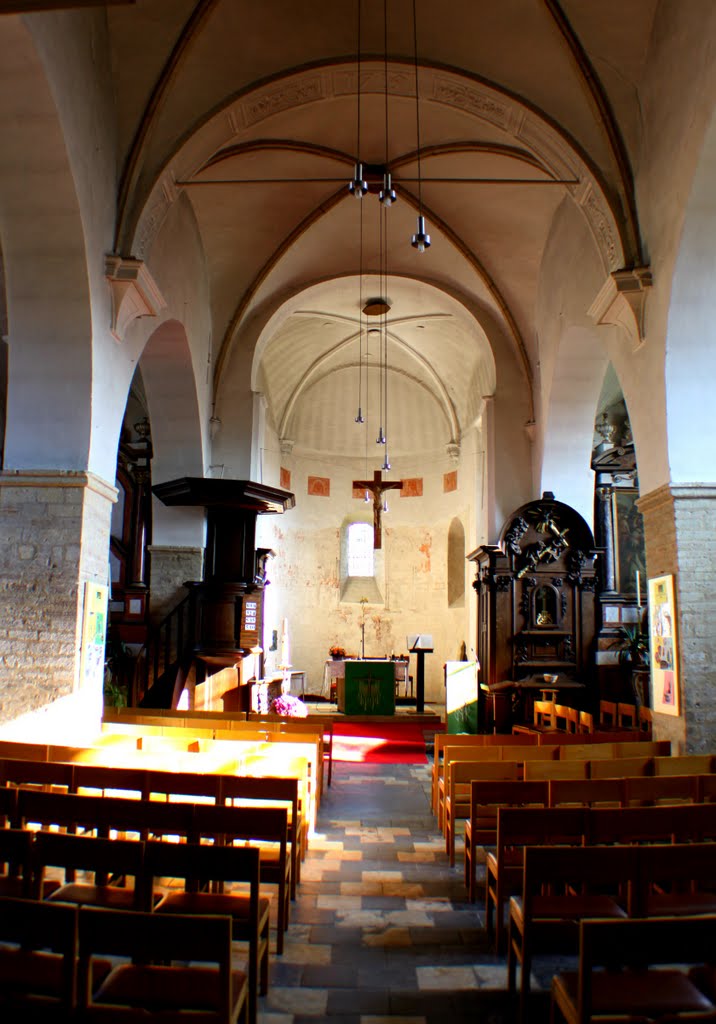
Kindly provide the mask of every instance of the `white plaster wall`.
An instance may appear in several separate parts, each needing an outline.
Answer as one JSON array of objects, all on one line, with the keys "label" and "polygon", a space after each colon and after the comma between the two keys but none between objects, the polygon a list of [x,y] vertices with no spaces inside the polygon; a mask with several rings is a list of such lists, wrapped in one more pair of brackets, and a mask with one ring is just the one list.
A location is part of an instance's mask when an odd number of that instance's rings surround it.
[{"label": "white plaster wall", "polygon": [[604,270],[591,232],[571,198],[566,197],[557,213],[543,257],[540,274],[540,294],[537,312],[540,357],[537,369],[537,427],[535,445],[535,463],[540,493],[550,489],[559,500],[575,508],[593,529],[594,480],[590,465],[596,408],[608,361],[607,344],[609,329],[594,326],[586,313],[604,280]]},{"label": "white plaster wall", "polygon": [[[644,125],[643,146],[635,171],[638,205],[647,261],[651,266],[655,282],[647,302],[646,343],[637,352],[625,351],[614,362],[624,390],[636,441],[641,491],[647,493],[667,481],[673,472],[685,480],[693,470],[704,480],[704,470],[684,461],[684,441],[692,445],[695,437],[712,435],[712,376],[710,359],[702,370],[700,359],[709,327],[698,310],[711,310],[713,293],[712,254],[703,262],[698,235],[691,236],[695,244],[679,267],[680,279],[674,278],[675,261],[683,238],[685,204],[692,190],[695,170],[702,152],[706,130],[711,123],[716,97],[716,63],[712,44],[716,34],[716,6],[709,3],[685,4],[664,0],[659,5],[640,93]],[[668,382],[664,375],[665,353],[669,349]],[[672,277],[676,304],[671,318]],[[704,446],[697,446],[699,461],[704,457]],[[681,372],[675,365],[675,360],[685,360]],[[669,391],[667,418],[665,389]]]},{"label": "white plaster wall", "polygon": [[90,469],[110,482],[114,480],[118,434],[127,394],[117,382],[124,377],[130,358],[126,349],[118,345],[110,332],[111,303],[109,290],[104,274],[104,255],[113,251],[116,180],[115,112],[110,77],[107,73],[110,57],[105,13],[101,10],[52,13],[26,19],[46,71],[56,105],[74,181],[86,248],[86,275],[88,281],[92,339],[91,376],[91,431],[87,461]]}]

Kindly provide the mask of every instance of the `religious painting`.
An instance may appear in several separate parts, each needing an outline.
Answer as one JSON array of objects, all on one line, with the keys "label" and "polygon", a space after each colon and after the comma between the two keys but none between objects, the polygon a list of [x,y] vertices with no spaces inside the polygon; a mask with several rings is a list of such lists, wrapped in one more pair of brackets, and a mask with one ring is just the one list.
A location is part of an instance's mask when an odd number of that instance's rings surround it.
[{"label": "religious painting", "polygon": [[678,651],[675,620],[674,579],[672,575],[650,578],[648,585],[651,683],[653,710],[661,713],[678,716],[680,712],[680,701],[678,667]]},{"label": "religious painting", "polygon": [[106,629],[107,623],[108,589],[106,585],[87,581],[85,585],[82,625],[82,640],[80,678],[82,688],[91,688],[97,693],[102,694],[104,671]]},{"label": "religious painting", "polygon": [[311,496],[315,496],[330,497],[330,478],[312,476],[308,476],[307,487],[307,493]]},{"label": "religious painting", "polygon": [[641,606],[641,587],[646,582],[646,560],[643,519],[636,503],[639,496],[638,490],[630,488],[615,488],[612,494],[615,547],[615,562],[617,589],[623,595],[636,598]]},{"label": "religious painting", "polygon": [[456,491],[458,486],[457,477],[457,470],[453,470],[453,471],[443,474],[443,492],[448,493]]},{"label": "religious painting", "polygon": [[402,497],[422,497],[423,493],[423,478],[409,478],[403,480],[400,495]]}]

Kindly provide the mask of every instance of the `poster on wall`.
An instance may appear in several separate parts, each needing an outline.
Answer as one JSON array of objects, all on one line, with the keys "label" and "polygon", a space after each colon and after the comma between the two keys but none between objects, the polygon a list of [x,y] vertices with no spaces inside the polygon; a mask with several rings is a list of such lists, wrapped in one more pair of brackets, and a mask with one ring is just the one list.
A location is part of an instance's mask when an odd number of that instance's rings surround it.
[{"label": "poster on wall", "polygon": [[676,716],[680,714],[680,701],[678,671],[678,652],[675,626],[674,579],[672,575],[649,578],[648,591],[651,677],[653,709],[658,712]]},{"label": "poster on wall", "polygon": [[82,628],[82,641],[80,675],[80,685],[82,689],[90,689],[102,695],[103,690],[108,598],[108,586],[88,581],[85,585],[84,606]]}]

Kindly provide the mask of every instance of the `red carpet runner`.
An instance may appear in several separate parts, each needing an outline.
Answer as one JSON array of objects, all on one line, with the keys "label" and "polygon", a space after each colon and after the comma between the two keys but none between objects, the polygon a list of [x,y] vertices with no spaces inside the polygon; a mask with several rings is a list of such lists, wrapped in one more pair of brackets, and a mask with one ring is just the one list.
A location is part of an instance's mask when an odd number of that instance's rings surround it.
[{"label": "red carpet runner", "polygon": [[393,764],[427,764],[424,736],[422,729],[415,725],[398,725],[382,722],[371,724],[334,722],[333,761]]}]

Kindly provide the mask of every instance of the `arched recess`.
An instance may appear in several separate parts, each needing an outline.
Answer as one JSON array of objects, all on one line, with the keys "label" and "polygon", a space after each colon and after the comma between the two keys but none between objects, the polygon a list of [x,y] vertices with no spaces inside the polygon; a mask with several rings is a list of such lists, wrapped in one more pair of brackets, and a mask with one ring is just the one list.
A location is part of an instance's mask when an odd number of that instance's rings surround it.
[{"label": "arched recess", "polygon": [[8,315],[9,377],[5,448],[5,469],[86,469],[88,464],[90,437],[92,370],[92,325],[85,241],[76,190],[54,97],[28,29],[20,18],[0,18],[0,239],[4,256]]},{"label": "arched recess", "polygon": [[450,523],[448,534],[447,553],[447,577],[448,607],[453,608],[463,608],[465,604],[466,547],[465,530],[462,521],[456,517]]},{"label": "arched recess", "polygon": [[[204,476],[199,408],[189,342],[183,325],[178,320],[169,320],[162,324],[149,338],[139,363],[146,393],[153,443],[152,479],[155,484],[186,476]],[[156,500],[153,504],[153,543],[164,545],[190,545],[203,546],[203,509],[185,508],[168,508]]]},{"label": "arched recess", "polygon": [[716,176],[716,111],[714,109],[694,178],[686,210],[682,235],[673,278],[667,324],[665,368],[667,441],[671,483],[716,482],[716,445],[698,442],[714,435],[713,396],[716,377],[716,198],[714,183]]}]

